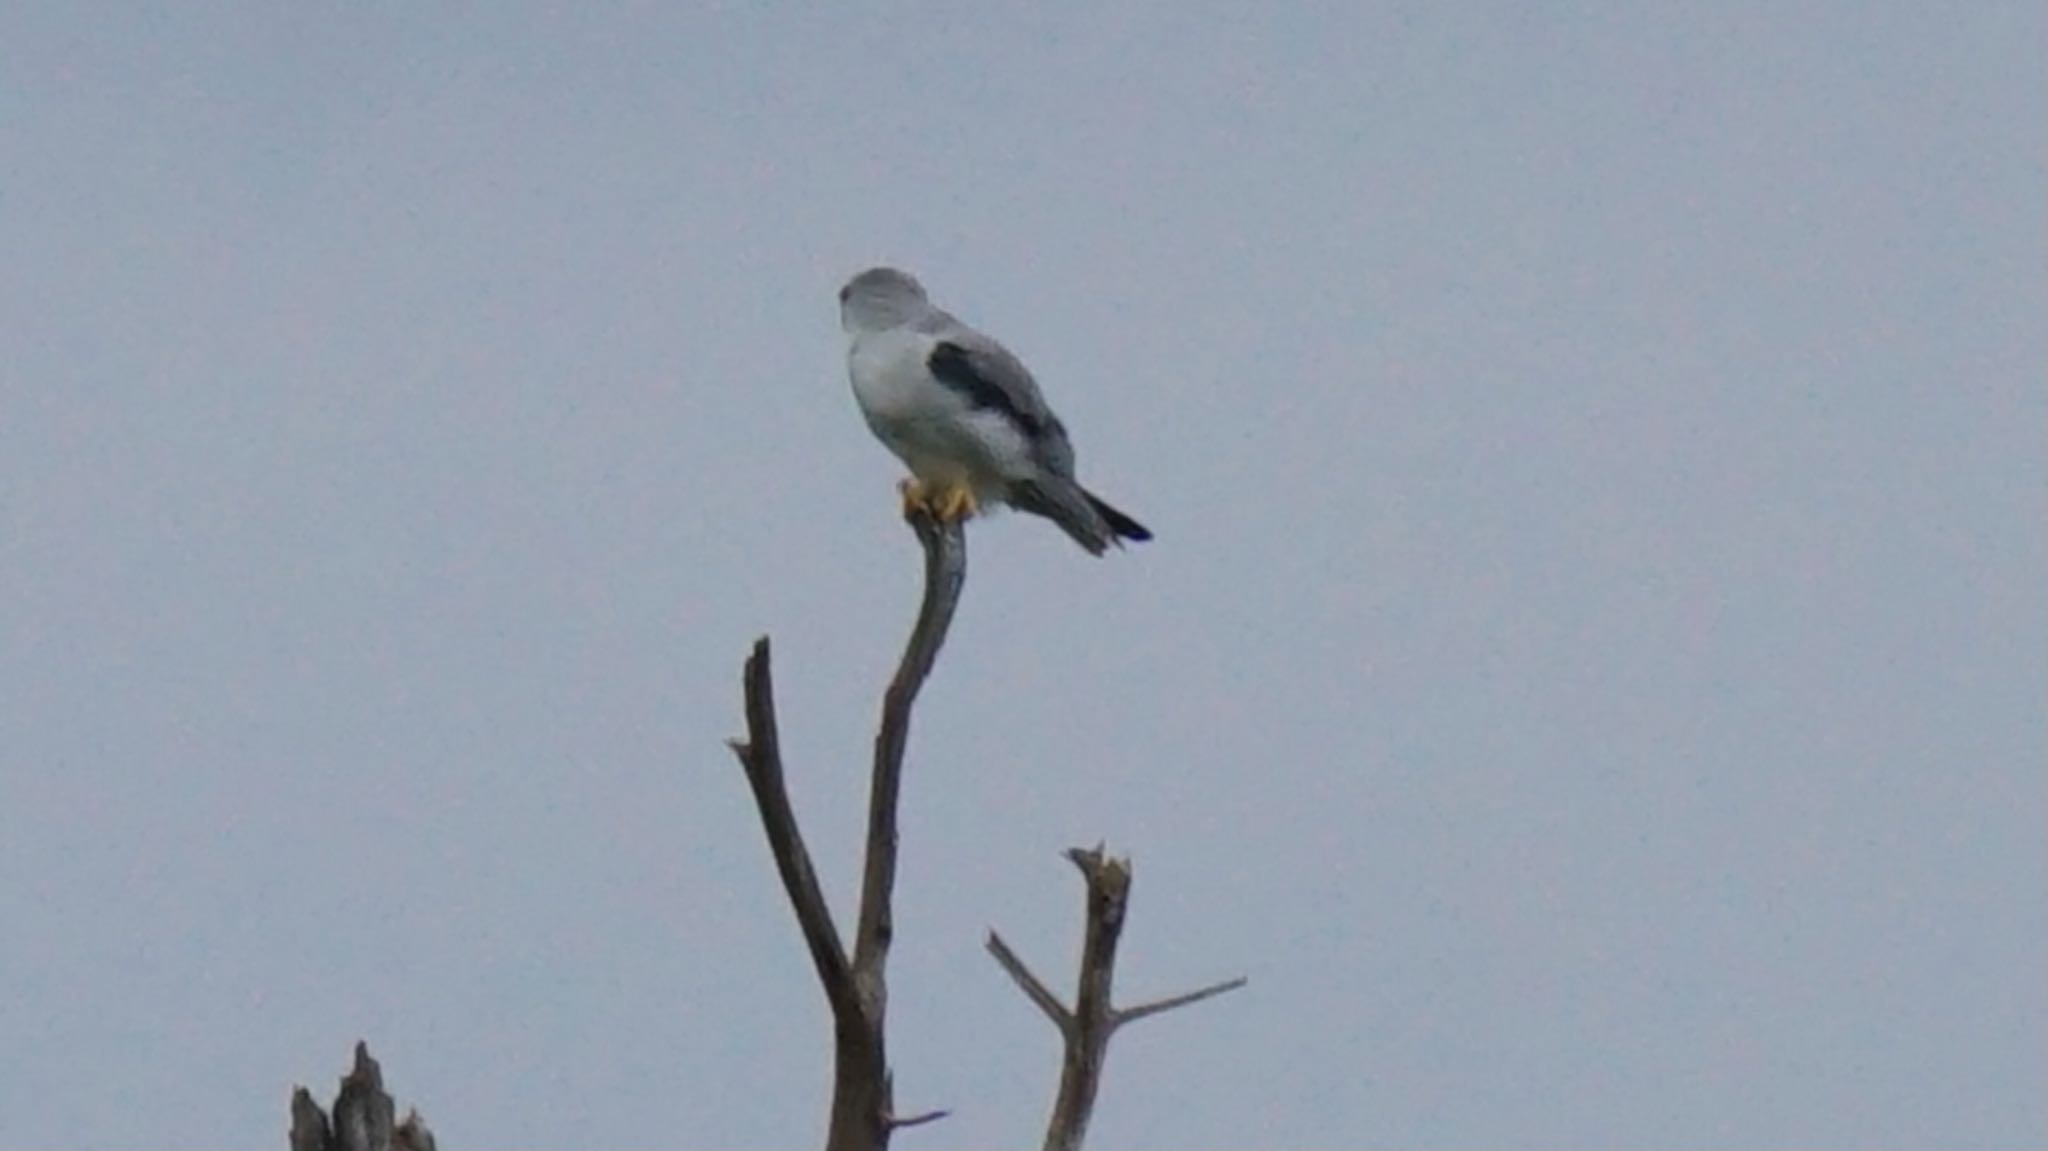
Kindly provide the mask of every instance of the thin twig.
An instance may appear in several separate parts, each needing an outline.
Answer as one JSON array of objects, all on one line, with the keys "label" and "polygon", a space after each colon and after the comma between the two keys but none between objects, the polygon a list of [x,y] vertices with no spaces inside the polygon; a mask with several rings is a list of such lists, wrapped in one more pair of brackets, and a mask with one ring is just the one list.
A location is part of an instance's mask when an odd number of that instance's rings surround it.
[{"label": "thin twig", "polygon": [[1039,979],[996,932],[990,930],[985,947],[1032,1002],[1065,1034],[1073,1026],[1073,1016],[1046,985]]},{"label": "thin twig", "polygon": [[948,1117],[950,1110],[940,1109],[899,1118],[892,1116],[885,1118],[886,1126],[893,1131],[929,1123]]},{"label": "thin twig", "polygon": [[1126,1008],[1115,1009],[1112,1018],[1113,1025],[1118,1026],[1194,1003],[1247,986],[1248,978],[1238,977],[1194,991]]},{"label": "thin twig", "polygon": [[763,823],[775,863],[823,989],[836,1017],[845,1023],[859,1017],[858,997],[844,950],[796,820],[785,785],[773,695],[769,639],[758,639],[745,665],[744,686],[749,740],[729,742],[743,767]]}]

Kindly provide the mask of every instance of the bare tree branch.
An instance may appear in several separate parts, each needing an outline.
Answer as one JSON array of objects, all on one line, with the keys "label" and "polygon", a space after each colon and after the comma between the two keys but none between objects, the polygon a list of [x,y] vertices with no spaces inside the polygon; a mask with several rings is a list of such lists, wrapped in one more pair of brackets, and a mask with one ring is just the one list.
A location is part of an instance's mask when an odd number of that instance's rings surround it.
[{"label": "bare tree branch", "polygon": [[1064,1035],[1074,1026],[1073,1016],[1042,981],[1033,973],[998,934],[991,929],[985,945],[988,951],[1026,995]]},{"label": "bare tree branch", "polygon": [[891,1131],[925,1124],[950,1116],[950,1110],[940,1109],[900,1118],[892,1116],[886,1118],[886,1123]]},{"label": "bare tree branch", "polygon": [[743,681],[749,739],[728,744],[738,757],[753,793],[777,869],[803,935],[819,979],[836,1019],[859,1016],[859,1004],[850,966],[791,807],[784,780],[773,694],[769,639],[761,637],[745,664]]},{"label": "bare tree branch", "polygon": [[891,900],[897,860],[897,811],[902,769],[914,703],[943,645],[967,575],[964,534],[961,523],[941,524],[922,513],[907,516],[925,552],[924,593],[920,610],[896,673],[886,691],[874,752],[865,867],[853,962],[857,978],[872,978],[874,994],[882,993],[882,974],[893,935]]},{"label": "bare tree branch", "polygon": [[1091,1117],[1110,1038],[1121,1024],[1225,993],[1247,984],[1242,977],[1191,992],[1121,1010],[1113,1007],[1111,994],[1116,953],[1127,907],[1131,873],[1128,861],[1108,857],[1100,844],[1094,849],[1071,848],[1065,855],[1081,872],[1087,887],[1087,909],[1075,1007],[1069,1012],[992,930],[987,949],[1024,992],[1062,1032],[1063,1064],[1059,1088],[1043,1146],[1046,1151],[1080,1151]]},{"label": "bare tree branch", "polygon": [[437,1151],[436,1141],[416,1110],[409,1110],[405,1118],[401,1120],[393,1135],[393,1151]]},{"label": "bare tree branch", "polygon": [[331,1109],[332,1145],[338,1151],[389,1151],[395,1124],[395,1104],[384,1090],[380,1064],[368,1054],[366,1043],[359,1041],[355,1048],[353,1069],[344,1079]]},{"label": "bare tree branch", "polygon": [[886,1056],[885,1027],[887,1007],[886,964],[893,937],[892,899],[898,856],[897,817],[901,778],[913,706],[943,644],[965,583],[966,557],[963,525],[958,521],[942,524],[925,513],[912,511],[906,515],[924,551],[924,590],[920,609],[897,670],[886,692],[874,751],[862,891],[852,962],[852,973],[864,1025],[857,1036],[842,1035],[827,1151],[880,1151],[887,1146],[894,1112],[893,1089]]},{"label": "bare tree branch", "polygon": [[291,1099],[292,1123],[289,1136],[290,1151],[434,1151],[434,1137],[415,1111],[409,1111],[404,1122],[394,1123],[395,1104],[384,1088],[380,1065],[370,1056],[365,1042],[357,1042],[352,1070],[343,1078],[331,1109],[332,1121],[303,1086],[295,1089]]},{"label": "bare tree branch", "polygon": [[1126,1008],[1117,1009],[1113,1014],[1114,1024],[1118,1026],[1198,1002],[1246,986],[1248,981],[1244,976],[1220,982],[1198,990]]},{"label": "bare tree branch", "polygon": [[1115,958],[1127,903],[1130,874],[1128,863],[1107,856],[1100,845],[1094,849],[1070,849],[1066,856],[1082,872],[1087,888],[1087,909],[1073,1023],[1065,1038],[1061,1080],[1044,1144],[1046,1151],[1080,1151],[1099,1087],[1108,1044],[1115,1027],[1111,997]]},{"label": "bare tree branch", "polygon": [[905,513],[925,553],[923,601],[899,666],[885,694],[874,754],[861,899],[850,958],[840,941],[798,829],[783,783],[765,638],[759,641],[745,671],[749,739],[732,744],[748,776],[786,892],[796,913],[834,1016],[835,1072],[826,1151],[885,1151],[892,1131],[941,1118],[943,1111],[896,1118],[885,1044],[887,958],[893,935],[892,897],[897,863],[897,810],[912,709],[942,647],[964,585],[967,558],[962,524],[939,522],[920,510]]},{"label": "bare tree branch", "polygon": [[295,1087],[291,1101],[292,1124],[289,1135],[289,1151],[325,1151],[331,1138],[331,1132],[326,1114],[305,1087]]}]

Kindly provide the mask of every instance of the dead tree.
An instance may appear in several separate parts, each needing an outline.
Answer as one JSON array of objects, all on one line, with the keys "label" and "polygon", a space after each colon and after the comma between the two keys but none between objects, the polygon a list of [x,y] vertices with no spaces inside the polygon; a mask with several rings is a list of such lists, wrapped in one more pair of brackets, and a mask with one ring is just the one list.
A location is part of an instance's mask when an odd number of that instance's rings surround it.
[{"label": "dead tree", "polygon": [[306,1087],[296,1087],[291,1099],[291,1125],[288,1142],[292,1151],[435,1151],[434,1137],[415,1111],[409,1111],[403,1120],[395,1121],[395,1102],[384,1090],[381,1068],[362,1041],[355,1046],[353,1070],[341,1080],[331,1111],[323,1111]]},{"label": "dead tree", "polygon": [[1110,1038],[1121,1025],[1244,987],[1247,981],[1242,976],[1189,992],[1123,1008],[1113,1007],[1111,994],[1116,954],[1127,908],[1131,874],[1130,861],[1108,857],[1100,844],[1094,849],[1071,848],[1065,855],[1081,871],[1087,888],[1084,936],[1074,1008],[1068,1009],[1031,971],[995,931],[990,932],[985,947],[1017,985],[1059,1030],[1063,1043],[1063,1068],[1043,1147],[1047,1151],[1080,1151],[1098,1090]]},{"label": "dead tree", "polygon": [[748,738],[731,744],[745,771],[781,878],[833,1016],[835,1055],[834,1087],[828,1122],[827,1151],[883,1151],[896,1128],[940,1118],[944,1112],[897,1116],[885,1047],[886,965],[893,934],[892,901],[897,855],[897,807],[912,707],[944,641],[964,583],[967,556],[961,523],[941,524],[925,514],[908,516],[926,555],[923,602],[902,659],[886,692],[874,752],[863,880],[852,954],[846,952],[818,881],[786,793],[773,698],[769,641],[758,639],[744,669],[744,689]]},{"label": "dead tree", "polygon": [[[963,527],[913,510],[906,517],[925,552],[923,600],[900,664],[885,694],[874,750],[862,888],[852,952],[846,950],[824,897],[788,797],[780,753],[767,637],[757,641],[743,672],[747,738],[731,742],[748,779],[780,877],[833,1017],[835,1066],[826,1151],[885,1151],[894,1130],[943,1117],[944,1110],[905,1116],[896,1113],[885,1043],[886,964],[893,933],[891,906],[897,858],[897,806],[912,708],[944,641],[965,583],[966,555]],[[1069,854],[1089,881],[1089,910],[1076,1007],[1068,1012],[992,932],[989,949],[1060,1030],[1066,1042],[1065,1068],[1045,1147],[1078,1151],[1091,1112],[1109,1036],[1119,1024],[1242,986],[1242,978],[1160,1002],[1119,1010],[1111,1006],[1108,992],[1130,883],[1128,863],[1077,850]]]}]

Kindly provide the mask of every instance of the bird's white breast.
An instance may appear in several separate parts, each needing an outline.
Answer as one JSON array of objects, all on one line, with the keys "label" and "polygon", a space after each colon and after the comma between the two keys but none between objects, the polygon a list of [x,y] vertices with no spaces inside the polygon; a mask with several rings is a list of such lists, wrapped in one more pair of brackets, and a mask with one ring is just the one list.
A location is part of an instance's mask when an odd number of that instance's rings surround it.
[{"label": "bird's white breast", "polygon": [[849,359],[850,378],[856,399],[870,420],[893,422],[932,418],[946,413],[951,395],[929,375],[926,365],[932,343],[931,339],[904,327],[857,336],[851,345]]},{"label": "bird's white breast", "polygon": [[931,375],[927,361],[935,342],[931,336],[905,328],[856,335],[849,349],[849,376],[855,396],[872,431],[918,475],[930,481],[970,483],[987,499],[1000,492],[1002,477],[1028,466],[1028,451],[1020,436],[999,413],[975,409],[969,400]]}]

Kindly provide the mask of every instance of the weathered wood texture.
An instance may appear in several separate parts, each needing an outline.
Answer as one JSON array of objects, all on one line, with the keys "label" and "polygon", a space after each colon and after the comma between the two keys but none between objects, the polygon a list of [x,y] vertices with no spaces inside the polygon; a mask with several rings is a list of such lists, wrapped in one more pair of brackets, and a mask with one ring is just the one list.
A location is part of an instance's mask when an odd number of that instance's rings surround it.
[{"label": "weathered wood texture", "polygon": [[921,607],[898,668],[886,692],[874,748],[862,887],[852,953],[847,954],[818,881],[787,793],[774,705],[769,640],[758,640],[742,675],[748,735],[731,743],[749,782],[774,860],[834,1019],[835,1070],[826,1151],[886,1151],[893,1130],[942,1117],[943,1111],[900,1117],[895,1110],[885,1039],[887,999],[886,965],[893,934],[892,898],[897,864],[897,815],[903,765],[914,704],[944,642],[964,585],[967,560],[962,524],[941,523],[920,512],[907,517],[923,548],[925,584]]},{"label": "weathered wood texture", "polygon": [[434,1137],[415,1111],[409,1111],[403,1120],[395,1120],[394,1099],[385,1092],[380,1066],[362,1041],[355,1046],[353,1069],[342,1078],[331,1111],[324,1111],[304,1086],[295,1088],[291,1101],[291,1125],[288,1142],[292,1151],[435,1151]]},{"label": "weathered wood texture", "polygon": [[1100,845],[1092,849],[1071,848],[1066,854],[1083,875],[1086,886],[1086,916],[1074,1007],[1067,1008],[993,930],[987,938],[986,948],[1034,1005],[1059,1029],[1063,1044],[1063,1069],[1043,1145],[1045,1151],[1080,1151],[1091,1117],[1111,1036],[1121,1025],[1243,987],[1247,981],[1242,976],[1193,991],[1124,1008],[1114,1007],[1111,995],[1117,950],[1126,914],[1132,873],[1128,860],[1109,857]]}]

